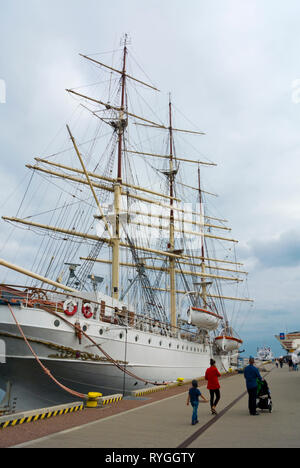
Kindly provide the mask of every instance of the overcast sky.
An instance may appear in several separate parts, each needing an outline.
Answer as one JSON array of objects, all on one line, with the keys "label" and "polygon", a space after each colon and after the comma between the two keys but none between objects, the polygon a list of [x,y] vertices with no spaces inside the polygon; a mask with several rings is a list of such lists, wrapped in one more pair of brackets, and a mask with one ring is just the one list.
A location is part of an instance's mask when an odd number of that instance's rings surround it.
[{"label": "overcast sky", "polygon": [[[247,353],[255,353],[257,345],[271,345],[278,356],[281,352],[273,337],[280,332],[299,330],[300,272],[300,170],[300,34],[299,30],[300,4],[298,0],[186,0],[148,0],[117,0],[110,2],[99,0],[0,0],[1,43],[0,66],[0,113],[1,137],[0,215],[14,215],[21,200],[21,182],[27,174],[24,165],[46,151],[47,146],[67,121],[75,104],[64,90],[85,83],[84,67],[78,53],[91,54],[116,49],[124,32],[129,34],[134,53],[153,82],[165,93],[171,92],[177,107],[206,134],[198,144],[201,153],[219,165],[209,173],[209,184],[206,188],[219,194],[218,211],[230,221],[234,237],[240,240],[238,251],[249,273],[249,294],[256,300],[248,318],[241,330]],[[7,231],[2,221],[0,233],[0,256],[6,258],[5,244]]]}]

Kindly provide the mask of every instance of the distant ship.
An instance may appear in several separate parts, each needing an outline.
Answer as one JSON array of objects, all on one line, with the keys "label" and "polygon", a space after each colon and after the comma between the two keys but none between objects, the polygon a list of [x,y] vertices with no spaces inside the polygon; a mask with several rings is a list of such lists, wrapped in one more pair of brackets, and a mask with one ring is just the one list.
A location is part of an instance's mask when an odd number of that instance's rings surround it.
[{"label": "distant ship", "polygon": [[287,353],[291,353],[295,351],[296,349],[300,348],[300,331],[293,331],[295,332],[283,333],[278,334],[280,335],[275,335],[275,337],[278,341],[282,347]]},{"label": "distant ship", "polygon": [[291,358],[294,364],[299,364],[300,362],[300,331],[293,331],[295,332],[283,333],[278,334],[280,335],[275,335],[275,338],[278,340],[282,347],[288,354]]},{"label": "distant ship", "polygon": [[[225,372],[237,363],[238,351],[243,341],[232,327],[233,301],[253,301],[236,293],[237,286],[247,277],[236,257],[235,240],[230,237],[227,221],[210,211],[210,198],[216,196],[203,188],[200,167],[216,165],[192,156],[194,146],[182,148],[188,155],[177,153],[175,135],[184,135],[184,140],[203,132],[178,128],[173,125],[174,109],[170,95],[164,122],[148,105],[142,110],[145,100],[142,96],[159,90],[128,73],[128,41],[125,37],[119,66],[105,65],[94,57],[82,56],[100,76],[94,94],[91,87],[89,95],[74,89],[66,90],[77,100],[85,128],[95,132],[84,133],[78,123],[66,127],[63,141],[56,153],[35,160],[35,164],[27,166],[40,184],[38,191],[29,199],[30,186],[25,189],[26,200],[18,217],[2,217],[6,221],[22,228],[41,244],[28,260],[33,263],[29,271],[0,258],[0,265],[25,275],[24,284],[0,284],[0,338],[6,344],[6,362],[0,365],[0,388],[5,389],[7,381],[11,381],[13,395],[18,398],[18,407],[22,409],[45,406],[81,398],[90,391],[100,391],[107,395],[172,381],[180,377],[187,379],[203,376],[210,359],[214,358],[220,371]],[[107,96],[99,98],[101,85]],[[26,252],[25,238],[21,245]],[[94,271],[101,263],[101,272]]]},{"label": "distant ship", "polygon": [[272,351],[270,346],[263,346],[257,348],[257,359],[261,361],[268,361],[274,359],[274,355]]}]

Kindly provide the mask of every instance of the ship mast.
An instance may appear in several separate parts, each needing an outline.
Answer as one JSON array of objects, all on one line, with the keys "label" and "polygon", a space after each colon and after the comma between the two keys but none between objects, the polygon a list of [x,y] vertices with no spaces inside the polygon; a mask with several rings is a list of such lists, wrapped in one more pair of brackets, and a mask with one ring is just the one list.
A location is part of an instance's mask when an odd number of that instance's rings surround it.
[{"label": "ship mast", "polygon": [[[199,201],[199,207],[200,215],[201,231],[202,231],[204,227],[204,216],[203,207],[202,192],[201,188],[200,171],[200,164],[198,167],[198,179]],[[201,282],[201,293],[200,295],[203,301],[203,306],[207,308],[207,285],[211,283],[206,283],[204,278]],[[201,257],[202,255],[201,270],[201,271],[204,276],[206,271],[205,268],[205,260],[204,243],[204,239],[202,235],[201,237]]]},{"label": "ship mast", "polygon": [[122,162],[123,140],[123,135],[127,124],[127,120],[124,116],[125,106],[125,96],[126,74],[127,39],[127,34],[125,34],[123,54],[123,64],[121,82],[121,103],[119,113],[119,118],[117,126],[118,136],[118,152],[117,175],[117,181],[114,185],[114,212],[115,216],[112,249],[112,298],[119,300],[119,280],[120,258],[120,212],[121,204],[122,182]]},{"label": "ship mast", "polygon": [[[85,186],[89,186],[98,207],[100,216],[94,216],[104,223],[109,238],[91,233],[76,227],[69,229],[58,226],[38,223],[27,219],[1,217],[6,221],[27,226],[31,229],[37,229],[73,239],[84,239],[95,244],[101,242],[112,248],[112,258],[108,260],[93,257],[92,261],[111,264],[111,297],[119,301],[120,293],[119,268],[135,268],[137,263],[127,263],[121,262],[120,248],[132,249],[132,243],[128,237],[127,242],[121,240],[121,223],[122,197],[157,206],[167,210],[165,216],[156,213],[150,216],[159,219],[168,219],[170,226],[154,225],[152,218],[145,222],[146,210],[133,211],[129,214],[144,216],[142,220],[129,222],[150,228],[169,230],[167,249],[160,250],[141,244],[133,245],[135,250],[149,253],[149,258],[143,258],[143,269],[164,273],[169,276],[170,287],[165,289],[154,287],[150,289],[165,292],[169,295],[170,311],[170,323],[173,330],[177,323],[176,310],[176,298],[178,294],[186,294],[186,291],[176,290],[176,275],[199,277],[200,293],[204,307],[210,298],[220,298],[228,300],[249,301],[248,299],[208,294],[207,287],[214,279],[238,282],[244,281],[238,276],[231,273],[248,274],[237,267],[243,264],[220,258],[205,258],[205,238],[236,243],[235,239],[210,231],[210,228],[230,231],[230,227],[225,227],[226,220],[207,216],[204,212],[202,202],[203,194],[215,195],[203,190],[200,183],[200,164],[212,166],[217,165],[211,162],[198,161],[176,156],[173,137],[176,132],[180,132],[203,135],[203,132],[174,128],[172,120],[174,109],[169,95],[168,124],[164,125],[132,113],[128,111],[126,90],[127,80],[132,80],[157,91],[155,87],[127,74],[128,36],[124,36],[122,66],[118,70],[89,57],[82,56],[94,64],[111,70],[120,76],[118,92],[120,103],[118,107],[70,89],[66,90],[80,98],[102,106],[100,111],[109,111],[109,117],[102,118],[95,112],[83,106],[96,117],[113,127],[117,152],[116,177],[107,177],[111,174],[99,174],[95,172],[89,172],[85,169],[82,156],[69,127],[67,128],[77,155],[81,165],[80,169],[46,159],[36,158],[36,166],[26,165],[30,169],[58,178]],[[168,188],[167,193],[163,194],[152,189],[130,184],[123,178],[122,163],[125,147],[124,135],[128,122],[132,117],[134,124],[168,131],[168,151],[164,154],[157,154],[141,151],[136,151],[134,147],[128,152],[136,156],[168,159],[167,171],[162,171],[167,178]],[[185,210],[175,192],[175,183],[178,162],[198,164],[198,187],[186,187],[198,191],[200,204],[200,220],[191,221],[191,215],[199,215],[199,211]],[[182,232],[201,237],[201,256],[193,255],[175,247],[175,232]],[[104,190],[113,193],[113,213],[106,217],[97,198],[96,190]],[[150,258],[154,262],[167,259],[167,268],[147,262]],[[200,226],[200,231],[192,231],[190,225]],[[174,225],[180,221],[183,225],[183,231]],[[90,257],[81,257],[82,260],[91,261]],[[148,197],[141,191],[153,195]],[[226,264],[220,267],[214,263]],[[219,270],[230,273],[220,274]],[[215,264],[206,263],[207,259]],[[209,228],[208,233],[204,228]],[[199,259],[199,264],[194,263]]]},{"label": "ship mast", "polygon": [[[169,94],[169,148],[170,152],[169,159],[169,177],[170,213],[169,250],[174,253],[175,247],[175,238],[174,234],[175,230],[174,221],[174,212],[173,208],[174,200],[174,182],[176,170],[174,170],[173,147],[173,139],[172,116],[172,108],[171,97]],[[177,322],[176,313],[176,276],[175,265],[176,259],[170,257],[169,260],[170,286],[170,319],[172,327],[176,327]]]}]

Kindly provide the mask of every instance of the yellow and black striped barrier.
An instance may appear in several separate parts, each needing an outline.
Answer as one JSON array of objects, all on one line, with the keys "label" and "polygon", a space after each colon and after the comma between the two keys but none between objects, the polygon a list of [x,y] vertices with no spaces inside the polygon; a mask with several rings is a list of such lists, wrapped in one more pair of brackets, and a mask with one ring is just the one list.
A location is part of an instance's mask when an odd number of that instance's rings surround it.
[{"label": "yellow and black striped barrier", "polygon": [[123,397],[123,395],[121,394],[114,394],[116,395],[104,396],[99,399],[99,400],[102,405],[106,405],[111,403],[115,403],[121,401]]},{"label": "yellow and black striped barrier", "polygon": [[19,425],[26,423],[33,422],[40,420],[48,419],[52,417],[63,415],[65,414],[83,410],[84,406],[83,402],[75,402],[75,403],[46,408],[8,415],[0,417],[0,429],[2,429]]},{"label": "yellow and black striped barrier", "polygon": [[157,392],[162,390],[166,390],[168,388],[167,385],[163,385],[159,386],[155,386],[138,390],[136,390],[132,392],[131,393],[132,396],[139,397],[150,393]]}]

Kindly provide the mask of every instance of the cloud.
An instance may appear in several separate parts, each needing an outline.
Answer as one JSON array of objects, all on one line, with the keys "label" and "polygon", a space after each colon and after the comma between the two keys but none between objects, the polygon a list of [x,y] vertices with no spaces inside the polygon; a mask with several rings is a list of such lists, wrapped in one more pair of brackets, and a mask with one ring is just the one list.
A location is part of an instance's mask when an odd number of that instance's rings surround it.
[{"label": "cloud", "polygon": [[286,232],[285,232],[275,238],[266,239],[262,240],[258,239],[249,243],[248,255],[255,257],[259,263],[259,267],[269,268],[284,267],[294,267],[300,265],[300,231],[296,230],[291,230]]}]

